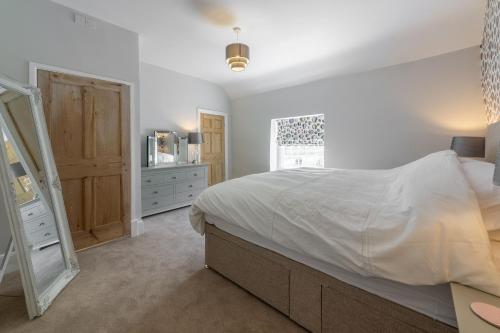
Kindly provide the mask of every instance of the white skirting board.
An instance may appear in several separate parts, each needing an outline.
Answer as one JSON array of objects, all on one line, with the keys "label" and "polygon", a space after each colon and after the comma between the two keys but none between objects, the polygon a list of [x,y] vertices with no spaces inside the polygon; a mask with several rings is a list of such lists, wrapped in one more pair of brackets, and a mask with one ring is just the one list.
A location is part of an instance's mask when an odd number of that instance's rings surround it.
[{"label": "white skirting board", "polygon": [[144,221],[141,219],[140,218],[132,220],[131,227],[131,237],[135,237],[140,235],[144,233]]}]

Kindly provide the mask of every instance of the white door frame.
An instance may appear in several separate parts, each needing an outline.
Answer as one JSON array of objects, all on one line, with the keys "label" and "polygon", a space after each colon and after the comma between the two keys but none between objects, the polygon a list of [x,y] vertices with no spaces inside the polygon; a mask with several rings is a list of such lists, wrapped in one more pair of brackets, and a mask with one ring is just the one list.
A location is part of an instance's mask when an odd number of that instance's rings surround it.
[{"label": "white door frame", "polygon": [[223,112],[220,112],[208,109],[201,108],[197,108],[197,131],[200,132],[201,126],[200,121],[201,119],[200,114],[203,113],[216,115],[225,117],[224,118],[224,138],[225,148],[224,155],[225,153],[224,159],[225,157],[225,180],[229,179],[228,173],[229,175],[228,166],[228,114]]},{"label": "white door frame", "polygon": [[137,188],[135,180],[141,175],[137,173],[137,169],[134,163],[134,156],[137,153],[134,148],[138,139],[135,129],[135,84],[131,82],[121,80],[92,74],[44,64],[33,62],[29,62],[29,84],[33,86],[37,87],[37,69],[43,70],[71,75],[100,80],[121,84],[129,86],[130,92],[130,150],[130,168],[131,202],[130,206],[131,212],[131,237],[138,236],[144,232],[144,226],[141,218],[136,218],[136,208],[137,193],[140,197],[140,188]]}]

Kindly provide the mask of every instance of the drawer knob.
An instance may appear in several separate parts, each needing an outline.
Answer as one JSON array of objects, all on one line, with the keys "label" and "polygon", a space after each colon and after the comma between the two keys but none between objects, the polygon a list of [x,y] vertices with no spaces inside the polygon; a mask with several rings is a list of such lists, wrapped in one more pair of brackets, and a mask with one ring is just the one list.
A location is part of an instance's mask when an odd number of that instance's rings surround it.
[{"label": "drawer knob", "polygon": [[153,182],[149,179],[147,180],[145,181],[149,183]]},{"label": "drawer knob", "polygon": [[172,179],[177,179],[177,177],[176,176],[172,176]]},{"label": "drawer knob", "polygon": [[189,194],[188,197],[193,197],[193,194]]},{"label": "drawer knob", "polygon": [[51,233],[47,232],[49,233],[45,233],[44,236],[45,237],[47,237],[51,235]]},{"label": "drawer knob", "polygon": [[192,185],[187,186],[190,188],[191,188],[194,186]]},{"label": "drawer knob", "polygon": [[35,213],[32,212],[28,213],[28,216],[33,216],[34,214]]},{"label": "drawer knob", "polygon": [[157,202],[153,202],[152,205],[157,205],[159,203]]},{"label": "drawer knob", "polygon": [[153,194],[158,194],[158,191],[153,191]]},{"label": "drawer knob", "polygon": [[197,176],[199,175],[196,173],[194,173],[195,178]]},{"label": "drawer knob", "polygon": [[40,227],[45,225],[45,222],[41,222],[39,225]]}]

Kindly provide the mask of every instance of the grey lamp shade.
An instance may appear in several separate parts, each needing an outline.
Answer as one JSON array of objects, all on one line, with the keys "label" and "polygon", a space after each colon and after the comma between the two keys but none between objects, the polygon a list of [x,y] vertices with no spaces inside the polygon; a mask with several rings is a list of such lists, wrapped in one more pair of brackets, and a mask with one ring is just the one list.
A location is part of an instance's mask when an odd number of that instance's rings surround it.
[{"label": "grey lamp shade", "polygon": [[451,149],[455,151],[459,157],[474,157],[485,158],[485,137],[475,137],[461,136],[457,136],[452,139]]},{"label": "grey lamp shade", "polygon": [[188,143],[191,144],[200,144],[204,143],[204,141],[203,134],[198,132],[191,132],[193,133],[188,133]]},{"label": "grey lamp shade", "polygon": [[500,186],[500,142],[498,147],[497,154],[495,169],[494,173],[493,182],[495,185]]}]

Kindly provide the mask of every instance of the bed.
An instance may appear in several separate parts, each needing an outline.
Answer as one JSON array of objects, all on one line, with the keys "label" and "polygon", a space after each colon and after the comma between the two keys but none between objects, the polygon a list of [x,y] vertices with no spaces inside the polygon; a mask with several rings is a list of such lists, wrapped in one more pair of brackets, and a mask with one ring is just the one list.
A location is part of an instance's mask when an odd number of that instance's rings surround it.
[{"label": "bed", "polygon": [[[445,219],[457,221],[467,238],[466,247],[453,245],[461,242],[460,234],[449,236],[456,228],[445,223],[439,224],[437,229],[422,234],[420,227],[407,230],[394,229],[402,220],[391,221],[393,211],[376,210],[378,219],[371,219],[371,224],[378,227],[366,233],[365,222],[357,224],[373,214],[373,207],[384,206],[380,201],[381,192],[390,204],[400,193],[395,192],[393,197],[387,194],[385,183],[395,183],[394,172],[377,171],[378,182],[372,182],[374,175],[367,171],[359,171],[352,179],[349,174],[335,175],[333,182],[328,170],[295,170],[293,178],[288,174],[273,174],[275,183],[267,178],[249,177],[255,184],[230,184],[213,188],[200,196],[192,207],[191,221],[195,229],[206,236],[206,265],[247,290],[312,332],[457,332],[449,281],[457,281],[499,295],[499,259],[490,255],[499,247],[490,245],[487,232],[476,226],[481,217],[474,195],[461,172],[457,171],[453,152],[442,152],[425,160],[425,166],[405,171],[405,179],[421,178],[418,172],[435,173],[445,165],[450,165],[453,184],[447,186],[459,186],[450,191],[463,193],[452,200],[459,202],[454,208],[447,199],[444,206],[432,207],[430,211],[441,216],[449,211],[457,211],[470,204],[468,208]],[[313,192],[318,188],[326,194],[335,189],[321,188],[321,183],[332,183],[347,204],[328,208],[329,199],[316,200],[319,194]],[[328,227],[331,221],[316,213],[325,209],[349,217],[347,223]],[[490,127],[488,137],[488,157],[492,160],[495,149],[493,142],[498,142],[499,125]],[[424,254],[416,256],[406,248],[410,239],[415,244],[436,233],[440,237],[412,252]],[[364,206],[371,206],[365,213],[362,208],[351,209],[351,201],[363,195]],[[441,186],[447,175],[438,175],[421,187]],[[433,199],[413,193],[403,195],[408,200],[417,200],[417,204]],[[324,202],[322,207],[302,207],[297,200],[309,200]],[[439,252],[446,251],[446,262],[432,250],[436,242],[446,243],[447,247],[438,248]],[[314,220],[323,221],[323,227],[306,223],[303,218],[315,213]],[[471,251],[479,264],[469,261],[457,263]],[[353,181],[360,192],[353,192],[351,198],[347,193]],[[433,274],[425,274],[425,265],[433,261]],[[333,245],[329,231],[333,228],[339,237]],[[304,189],[303,184],[311,182],[310,176],[320,183]],[[253,197],[248,194],[253,185],[259,190]],[[376,241],[389,242],[390,246],[378,247]],[[235,205],[238,195],[245,199]],[[292,226],[297,221],[301,221],[300,227]],[[351,244],[364,244],[359,249]],[[245,216],[239,215],[238,211],[246,211]],[[315,234],[317,238],[310,238],[307,234]],[[399,240],[392,242],[388,235]],[[442,194],[433,192],[438,199]],[[428,229],[435,226],[423,224]],[[287,188],[276,190],[280,185]]]}]

